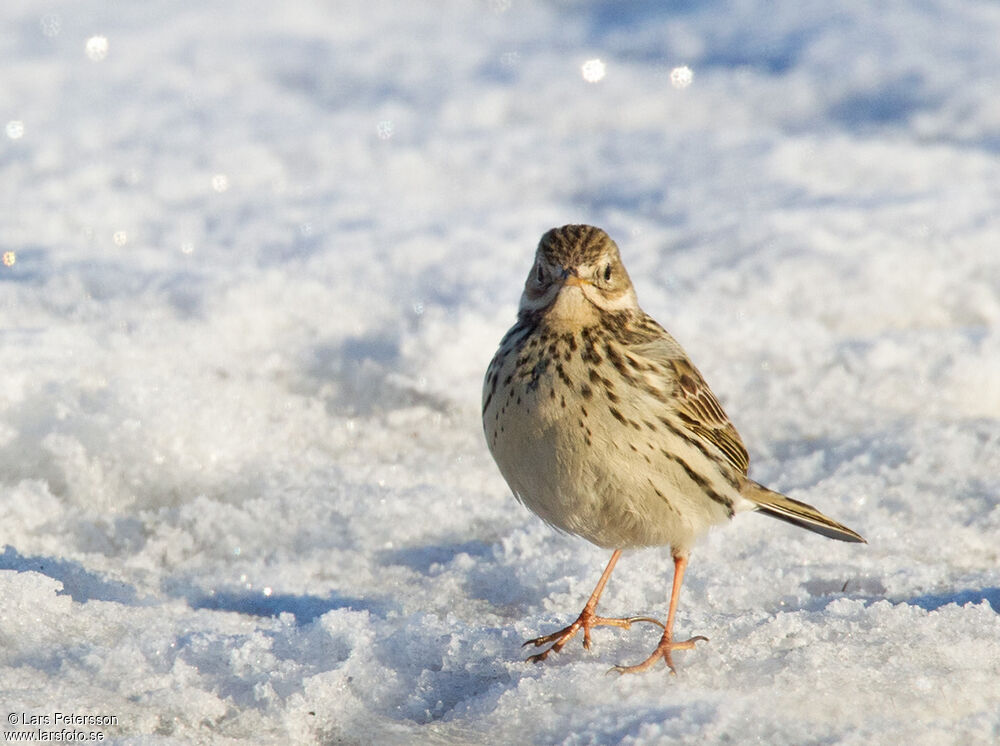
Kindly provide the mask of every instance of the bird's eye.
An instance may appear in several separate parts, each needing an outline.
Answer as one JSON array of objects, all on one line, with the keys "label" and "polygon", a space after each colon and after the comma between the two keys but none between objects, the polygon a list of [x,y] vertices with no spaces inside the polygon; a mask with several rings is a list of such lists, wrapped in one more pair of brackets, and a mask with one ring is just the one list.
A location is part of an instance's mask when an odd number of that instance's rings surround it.
[{"label": "bird's eye", "polygon": [[539,263],[536,268],[536,280],[540,285],[544,280],[544,272],[541,264]]},{"label": "bird's eye", "polygon": [[612,268],[610,263],[605,266],[604,273],[604,278],[605,282],[610,281],[612,274]]}]

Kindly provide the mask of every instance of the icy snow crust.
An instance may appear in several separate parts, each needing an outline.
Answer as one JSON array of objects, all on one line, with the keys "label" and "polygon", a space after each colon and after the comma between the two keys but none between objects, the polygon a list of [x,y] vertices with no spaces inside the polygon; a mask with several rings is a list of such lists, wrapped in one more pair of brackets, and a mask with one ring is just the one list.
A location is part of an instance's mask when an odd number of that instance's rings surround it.
[{"label": "icy snow crust", "polygon": [[[1000,736],[1000,221],[1000,7],[986,2],[863,3],[455,2],[6,2],[0,4],[0,181],[2,192],[0,294],[0,696],[3,714],[97,713],[117,715],[117,725],[96,728],[112,743],[168,743],[994,743]],[[589,653],[575,640],[543,665],[525,665],[519,643],[576,617],[608,554],[550,530],[511,498],[485,448],[478,416],[481,376],[514,311],[538,236],[568,221],[600,224],[617,239],[644,306],[682,341],[746,439],[756,479],[816,505],[867,536],[869,546],[844,545],[750,514],[707,535],[691,558],[676,629],[712,639],[676,656],[680,675],[605,676],[610,665],[642,660],[658,639],[655,627],[596,631]],[[666,549],[625,555],[599,608],[609,614],[664,614],[671,567]],[[605,77],[590,84],[580,70],[600,58]]]}]

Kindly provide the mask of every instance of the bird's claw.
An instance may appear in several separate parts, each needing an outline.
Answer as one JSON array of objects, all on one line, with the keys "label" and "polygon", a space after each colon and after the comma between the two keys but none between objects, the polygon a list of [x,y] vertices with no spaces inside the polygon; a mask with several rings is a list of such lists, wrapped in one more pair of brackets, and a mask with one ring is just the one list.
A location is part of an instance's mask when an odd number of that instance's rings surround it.
[{"label": "bird's claw", "polygon": [[676,670],[671,657],[672,651],[693,649],[696,642],[709,642],[708,637],[699,635],[680,642],[674,642],[664,636],[654,651],[646,660],[638,664],[627,666],[618,665],[608,670],[608,674],[615,673],[619,674],[636,673],[646,671],[662,659],[669,668],[671,675],[676,675]]},{"label": "bird's claw", "polygon": [[558,653],[565,645],[581,628],[584,632],[583,644],[586,649],[590,649],[590,630],[596,626],[614,626],[629,630],[632,624],[640,622],[647,622],[665,629],[665,625],[655,618],[644,616],[638,616],[622,618],[611,618],[599,617],[585,609],[575,621],[566,627],[551,634],[528,640],[521,647],[535,646],[540,647],[549,643],[554,643],[546,650],[528,657],[525,662],[540,662],[546,659],[549,654],[554,652]]}]

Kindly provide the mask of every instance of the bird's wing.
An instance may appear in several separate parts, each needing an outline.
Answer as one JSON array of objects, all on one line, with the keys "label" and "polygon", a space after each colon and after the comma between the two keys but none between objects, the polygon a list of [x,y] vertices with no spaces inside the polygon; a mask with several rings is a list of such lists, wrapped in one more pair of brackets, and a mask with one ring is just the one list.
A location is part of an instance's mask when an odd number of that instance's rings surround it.
[{"label": "bird's wing", "polygon": [[676,405],[676,414],[687,429],[715,446],[735,468],[747,475],[749,467],[749,455],[738,433],[700,373],[690,361],[678,343],[648,316],[645,324],[654,323],[659,332],[655,337],[633,346],[634,352],[661,366],[664,376],[671,378]]}]

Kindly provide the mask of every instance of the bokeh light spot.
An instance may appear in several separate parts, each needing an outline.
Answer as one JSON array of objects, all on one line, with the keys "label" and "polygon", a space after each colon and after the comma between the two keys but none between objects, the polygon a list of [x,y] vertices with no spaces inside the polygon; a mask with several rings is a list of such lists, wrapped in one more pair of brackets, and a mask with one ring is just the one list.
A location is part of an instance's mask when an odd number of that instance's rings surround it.
[{"label": "bokeh light spot", "polygon": [[600,82],[606,76],[606,64],[601,60],[596,58],[587,61],[582,65],[581,70],[582,75],[585,81],[592,83]]},{"label": "bokeh light spot", "polygon": [[383,140],[388,140],[394,135],[394,126],[391,120],[381,120],[377,125],[376,129],[378,137]]},{"label": "bokeh light spot", "polygon": [[89,59],[96,62],[104,60],[107,56],[109,47],[108,40],[105,36],[96,35],[89,38],[86,43],[86,53]]},{"label": "bokeh light spot", "polygon": [[227,175],[222,173],[216,173],[212,178],[211,183],[213,190],[219,193],[227,191],[229,187],[229,183]]},{"label": "bokeh light spot", "polygon": [[120,247],[125,245],[128,241],[128,237],[127,232],[123,230],[118,230],[113,235],[113,241],[115,245]]},{"label": "bokeh light spot", "polygon": [[24,125],[22,121],[18,120],[11,120],[6,125],[5,130],[6,134],[10,139],[15,140],[22,138],[24,134]]},{"label": "bokeh light spot", "polygon": [[41,17],[39,24],[42,32],[46,37],[51,38],[58,36],[61,30],[61,19],[56,13],[47,13]]},{"label": "bokeh light spot", "polygon": [[16,253],[12,251],[3,252],[2,259],[4,266],[9,267],[13,266],[16,262]]},{"label": "bokeh light spot", "polygon": [[671,84],[676,88],[681,89],[687,88],[691,83],[693,79],[693,72],[689,66],[677,66],[671,70],[670,77]]}]

